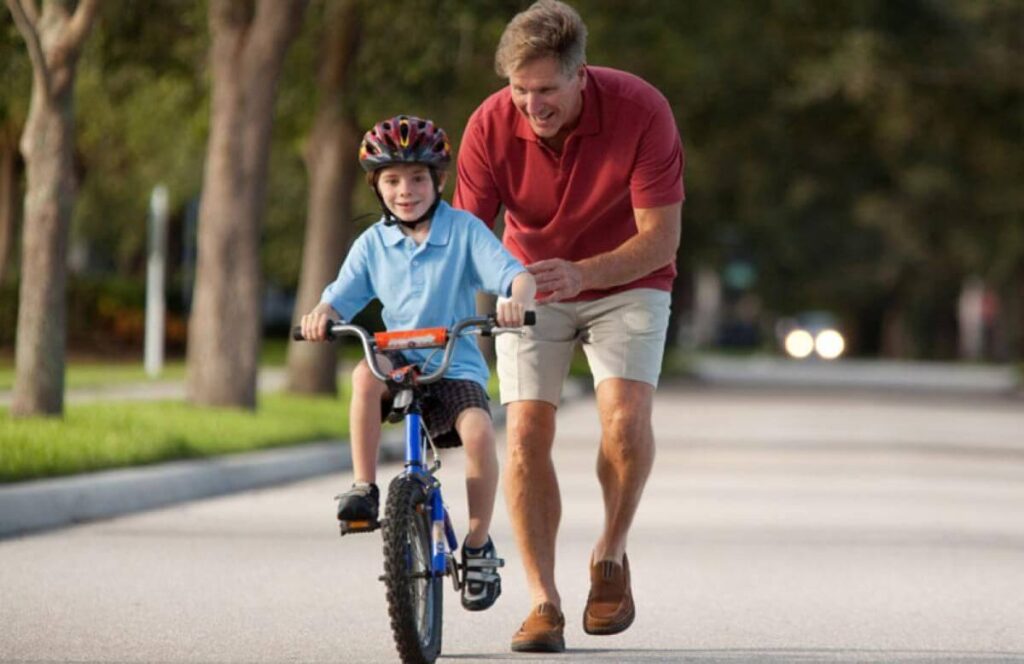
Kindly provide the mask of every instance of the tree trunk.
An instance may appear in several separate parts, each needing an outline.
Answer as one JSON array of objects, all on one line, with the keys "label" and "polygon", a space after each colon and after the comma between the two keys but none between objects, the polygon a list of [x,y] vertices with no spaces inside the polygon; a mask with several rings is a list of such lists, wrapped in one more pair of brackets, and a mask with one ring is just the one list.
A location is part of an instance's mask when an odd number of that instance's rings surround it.
[{"label": "tree trunk", "polygon": [[66,266],[67,240],[75,190],[72,157],[74,135],[73,94],[75,67],[82,45],[91,27],[97,7],[97,0],[81,0],[72,16],[62,2],[45,2],[41,16],[32,1],[8,0],[8,4],[19,30],[26,41],[33,68],[33,87],[29,111],[20,146],[26,166],[26,188],[16,349],[16,373],[11,413],[16,416],[61,415],[63,408],[64,369],[66,346]]},{"label": "tree trunk", "polygon": [[255,409],[261,322],[261,299],[260,242],[274,101],[285,53],[297,30],[306,4],[305,0],[261,0],[255,3],[243,0],[212,0],[208,17],[211,35],[210,68],[212,80],[211,129],[208,141],[198,234],[195,292],[189,326],[187,357],[187,394],[191,403]]},{"label": "tree trunk", "polygon": [[[343,259],[352,233],[351,215],[353,190],[359,174],[357,155],[360,137],[354,106],[354,80],[352,68],[358,52],[360,23],[359,0],[344,0],[328,6],[321,57],[319,87],[320,104],[306,150],[306,162],[309,175],[308,214],[304,242],[302,266],[294,317],[295,322],[318,303],[323,289],[334,278]],[[336,377],[336,349],[328,344],[314,344],[290,341],[288,351],[288,390],[299,393],[335,394],[337,390]]]},{"label": "tree trunk", "polygon": [[17,186],[16,155],[16,144],[5,137],[0,140],[0,285],[5,279],[14,234],[16,211],[15,205]]}]

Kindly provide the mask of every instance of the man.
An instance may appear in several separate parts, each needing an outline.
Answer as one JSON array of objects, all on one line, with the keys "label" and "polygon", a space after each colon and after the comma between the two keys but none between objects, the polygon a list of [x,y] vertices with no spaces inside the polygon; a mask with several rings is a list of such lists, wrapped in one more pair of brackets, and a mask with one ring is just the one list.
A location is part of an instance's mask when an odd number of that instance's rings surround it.
[{"label": "man", "polygon": [[629,627],[635,616],[626,546],[628,532],[653,462],[652,401],[662,360],[683,199],[683,150],[671,110],[665,98],[647,82],[625,72],[585,65],[586,28],[574,9],[556,0],[540,0],[507,24],[496,53],[496,70],[510,84],[484,101],[469,120],[460,149],[454,204],[491,223],[502,205],[506,209],[504,243],[535,277],[540,294],[537,325],[522,338],[506,335],[497,341],[501,402],[508,405],[508,454],[505,479],[506,500],[535,606],[511,642],[513,651],[564,651],[564,619],[554,577],[555,543],[561,509],[557,477],[551,456],[560,391],[577,341],[583,345],[593,375],[602,432],[596,467],[604,498],[605,523],[591,558],[591,587],[582,623],[589,634],[616,634]]}]

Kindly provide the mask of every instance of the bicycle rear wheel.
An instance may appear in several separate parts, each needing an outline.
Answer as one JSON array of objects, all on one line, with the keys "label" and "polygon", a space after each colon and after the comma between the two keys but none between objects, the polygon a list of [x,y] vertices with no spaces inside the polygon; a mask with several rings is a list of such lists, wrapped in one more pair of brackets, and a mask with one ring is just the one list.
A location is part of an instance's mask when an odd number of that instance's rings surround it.
[{"label": "bicycle rear wheel", "polygon": [[391,625],[397,648],[403,662],[411,663],[434,662],[441,651],[443,595],[443,578],[433,575],[431,565],[431,526],[428,514],[426,495],[423,485],[412,477],[402,475],[393,479],[388,492],[384,530],[384,549],[385,579]]}]

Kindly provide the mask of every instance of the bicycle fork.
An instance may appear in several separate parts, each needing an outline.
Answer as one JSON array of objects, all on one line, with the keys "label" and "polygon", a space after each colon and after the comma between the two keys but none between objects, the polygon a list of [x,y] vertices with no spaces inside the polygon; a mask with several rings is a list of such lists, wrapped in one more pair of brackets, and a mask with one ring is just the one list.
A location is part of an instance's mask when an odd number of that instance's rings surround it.
[{"label": "bicycle fork", "polygon": [[461,580],[458,568],[453,559],[454,553],[458,546],[458,541],[449,515],[443,501],[440,485],[433,476],[432,472],[426,470],[423,456],[425,435],[422,429],[422,420],[419,413],[411,412],[406,415],[406,466],[408,471],[422,474],[431,484],[427,505],[431,526],[431,570],[434,576],[444,576],[449,570],[449,559],[452,563],[450,568],[456,588],[461,589]]}]

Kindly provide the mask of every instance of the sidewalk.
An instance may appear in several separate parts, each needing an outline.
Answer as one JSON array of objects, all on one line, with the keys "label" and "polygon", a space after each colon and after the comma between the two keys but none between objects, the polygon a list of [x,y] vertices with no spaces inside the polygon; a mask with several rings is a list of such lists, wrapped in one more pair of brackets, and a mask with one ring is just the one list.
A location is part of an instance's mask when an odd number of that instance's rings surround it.
[{"label": "sidewalk", "polygon": [[833,362],[819,361],[797,361],[776,357],[738,357],[703,355],[695,358],[692,369],[693,377],[705,384],[753,387],[852,388],[883,392],[900,391],[933,394],[968,394],[1011,397],[1022,393],[1021,377],[1014,367],[938,362],[845,359]]}]

